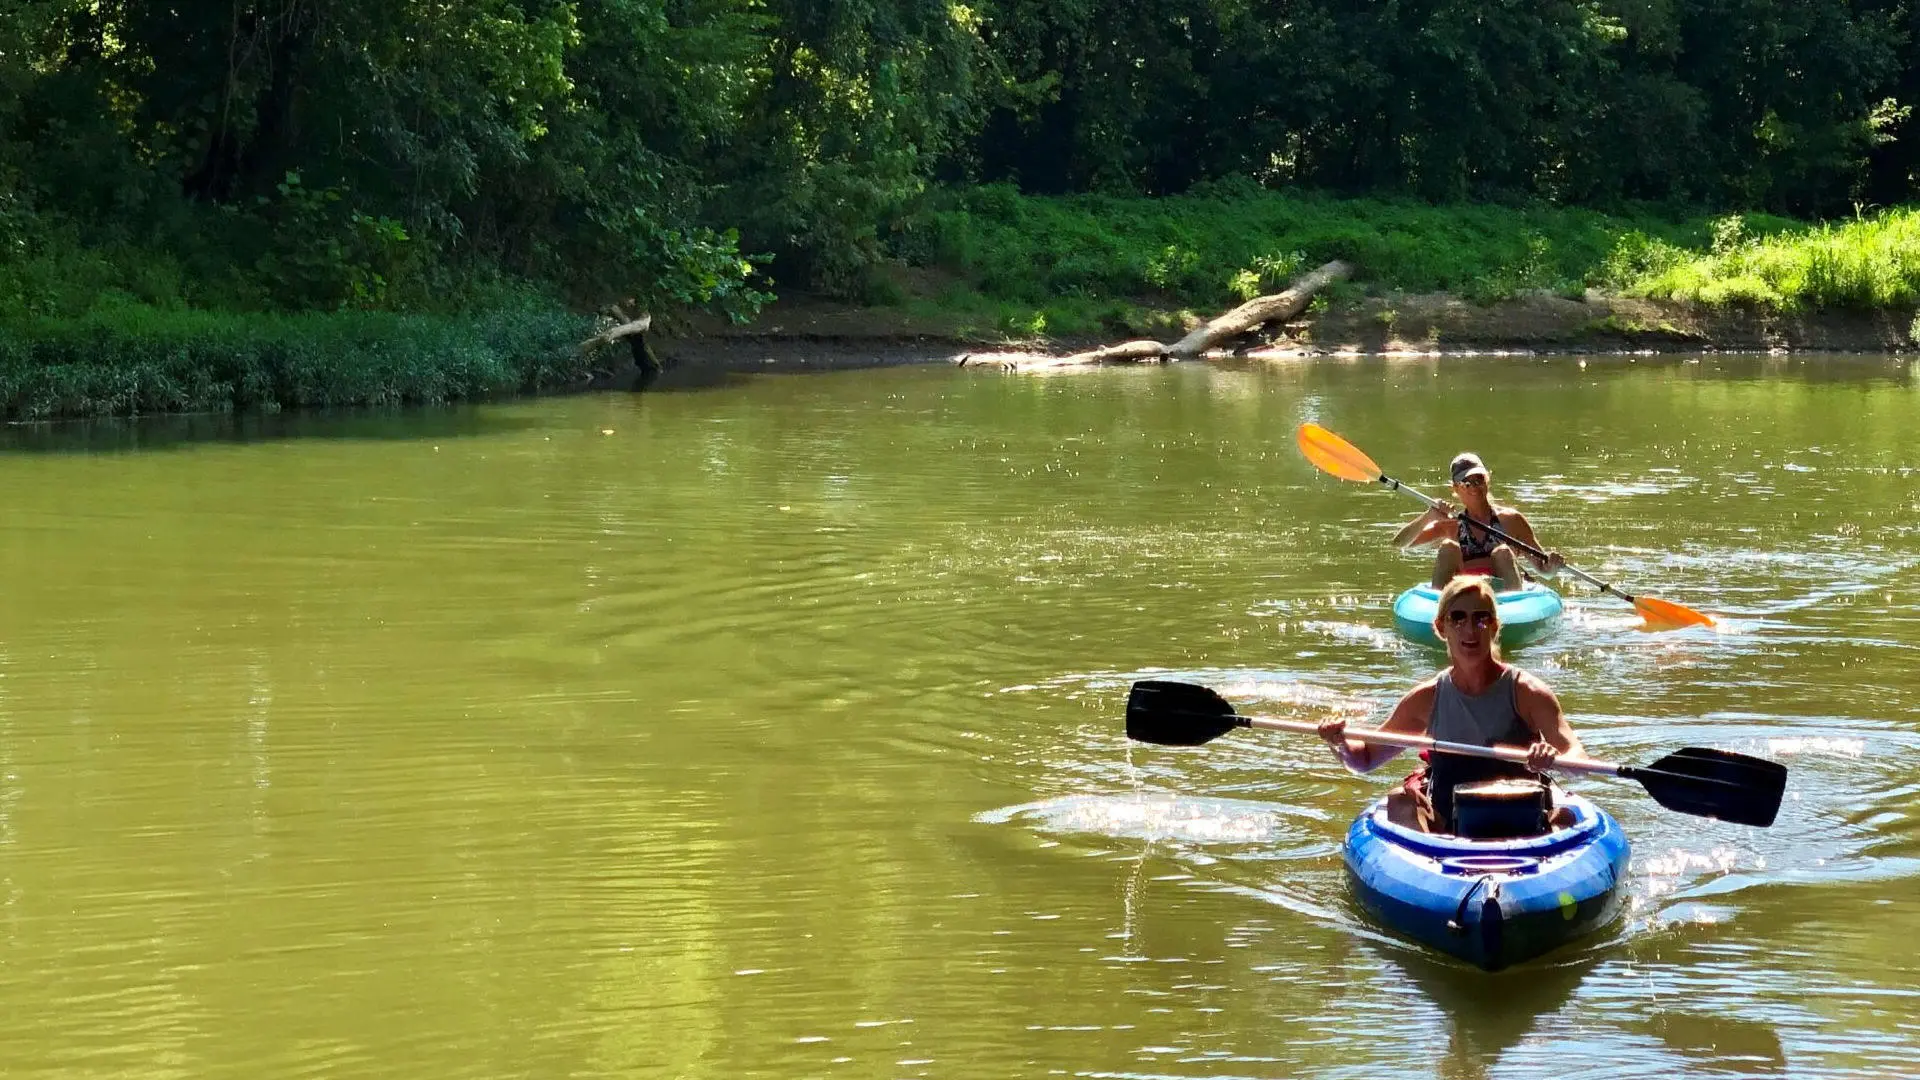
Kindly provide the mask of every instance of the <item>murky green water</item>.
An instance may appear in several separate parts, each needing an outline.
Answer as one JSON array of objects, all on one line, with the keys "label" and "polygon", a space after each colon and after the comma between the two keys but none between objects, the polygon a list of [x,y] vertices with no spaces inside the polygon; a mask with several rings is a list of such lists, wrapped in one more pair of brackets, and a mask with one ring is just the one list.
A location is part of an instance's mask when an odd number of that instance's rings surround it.
[{"label": "murky green water", "polygon": [[[1916,1006],[1920,649],[1920,374],[1903,359],[1709,359],[1326,361],[1228,370],[1196,365],[1036,379],[924,367],[757,380],[685,392],[543,401],[422,415],[9,432],[0,467],[6,585],[0,612],[0,1064],[10,1076],[858,1077],[1782,1074],[1910,1075],[1920,1044]],[[1691,743],[1764,753],[1791,765],[1788,803],[1770,831],[1720,825],[1662,811],[1630,783],[1575,781],[1616,813],[1635,841],[1630,914],[1610,933],[1547,963],[1495,978],[1442,965],[1372,931],[1349,904],[1336,846],[1350,818],[1398,772],[1351,778],[1305,739],[1252,733],[1186,752],[1127,745],[1120,731],[1125,685],[1148,671],[1213,683],[1252,709],[1305,717],[1385,705],[1433,662],[1390,636],[1387,603],[1425,564],[1381,546],[1412,501],[1317,476],[1291,448],[1293,425],[1311,417],[1348,436],[1400,476],[1436,488],[1446,458],[1469,447],[1575,565],[1728,617],[1729,633],[1640,634],[1620,604],[1571,583],[1569,624],[1518,659],[1553,682],[1595,755],[1633,762]]]}]

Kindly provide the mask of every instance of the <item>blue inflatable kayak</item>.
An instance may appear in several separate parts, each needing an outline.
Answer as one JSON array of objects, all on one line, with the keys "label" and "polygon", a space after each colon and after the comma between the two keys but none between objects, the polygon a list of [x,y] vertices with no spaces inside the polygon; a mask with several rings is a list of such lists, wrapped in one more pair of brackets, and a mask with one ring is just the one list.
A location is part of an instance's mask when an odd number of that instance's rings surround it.
[{"label": "blue inflatable kayak", "polygon": [[[1496,591],[1496,607],[1501,624],[1500,643],[1504,648],[1517,648],[1537,641],[1552,631],[1561,619],[1563,606],[1559,593],[1537,582],[1528,582],[1522,590]],[[1404,637],[1416,643],[1438,647],[1444,645],[1433,632],[1433,621],[1438,611],[1439,591],[1425,584],[1405,590],[1393,603],[1393,618],[1396,630]]]},{"label": "blue inflatable kayak", "polygon": [[1342,854],[1360,906],[1377,922],[1398,934],[1491,971],[1525,961],[1601,928],[1618,914],[1630,847],[1616,820],[1581,796],[1565,797],[1577,816],[1575,824],[1538,837],[1500,841],[1479,841],[1413,831],[1386,821],[1384,798],[1359,817],[1349,831]]}]

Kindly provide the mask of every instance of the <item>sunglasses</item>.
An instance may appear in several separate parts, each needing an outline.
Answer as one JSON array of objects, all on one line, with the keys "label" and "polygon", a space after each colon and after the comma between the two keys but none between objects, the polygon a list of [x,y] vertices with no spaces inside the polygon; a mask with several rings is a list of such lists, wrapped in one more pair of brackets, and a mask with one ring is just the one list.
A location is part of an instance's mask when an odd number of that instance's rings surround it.
[{"label": "sunglasses", "polygon": [[1493,626],[1496,622],[1496,617],[1494,612],[1487,610],[1480,610],[1468,611],[1456,609],[1448,612],[1447,619],[1449,624],[1456,627],[1463,625],[1471,618],[1474,627],[1484,629]]},{"label": "sunglasses", "polygon": [[1463,486],[1478,487],[1485,487],[1488,481],[1486,476],[1474,474],[1455,482]]}]

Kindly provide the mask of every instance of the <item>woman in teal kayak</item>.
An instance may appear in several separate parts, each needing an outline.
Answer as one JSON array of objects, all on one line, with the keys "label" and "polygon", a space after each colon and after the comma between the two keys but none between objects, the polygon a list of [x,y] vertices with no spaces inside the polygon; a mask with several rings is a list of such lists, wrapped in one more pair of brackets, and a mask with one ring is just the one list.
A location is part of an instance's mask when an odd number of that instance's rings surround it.
[{"label": "woman in teal kayak", "polygon": [[[1406,524],[1392,539],[1396,547],[1414,547],[1438,541],[1432,580],[1433,588],[1442,589],[1459,574],[1493,575],[1502,590],[1521,590],[1525,585],[1514,550],[1471,522],[1489,523],[1528,545],[1540,547],[1527,519],[1519,511],[1492,503],[1490,495],[1490,472],[1476,453],[1467,452],[1457,455],[1450,464],[1451,485],[1464,510],[1464,517],[1457,516],[1452,506],[1442,503]],[[1539,572],[1556,573],[1565,564],[1558,552],[1549,551],[1546,561],[1527,556]]]},{"label": "woman in teal kayak", "polygon": [[[1541,773],[1552,766],[1558,755],[1586,756],[1552,690],[1536,676],[1501,661],[1497,648],[1499,622],[1493,590],[1482,576],[1457,576],[1442,592],[1434,628],[1448,650],[1450,666],[1411,690],[1397,703],[1381,730],[1485,746],[1509,745],[1528,749],[1527,765],[1436,752],[1388,797],[1388,820],[1405,827],[1436,833],[1452,833],[1453,790],[1461,785]],[[1320,724],[1318,733],[1352,771],[1365,774],[1396,756],[1401,748],[1355,742],[1345,738],[1345,720],[1333,719]],[[1549,821],[1554,827],[1567,823],[1565,808],[1556,806]]]}]

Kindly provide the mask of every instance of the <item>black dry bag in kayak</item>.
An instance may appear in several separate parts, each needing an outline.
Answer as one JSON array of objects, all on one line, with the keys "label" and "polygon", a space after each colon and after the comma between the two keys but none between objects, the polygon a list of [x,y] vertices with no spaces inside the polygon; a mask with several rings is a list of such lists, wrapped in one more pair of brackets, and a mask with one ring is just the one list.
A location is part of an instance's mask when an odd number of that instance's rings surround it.
[{"label": "black dry bag in kayak", "polygon": [[1453,792],[1452,823],[1457,836],[1468,839],[1503,840],[1540,835],[1547,831],[1549,788],[1537,780],[1501,779],[1457,786]]}]

